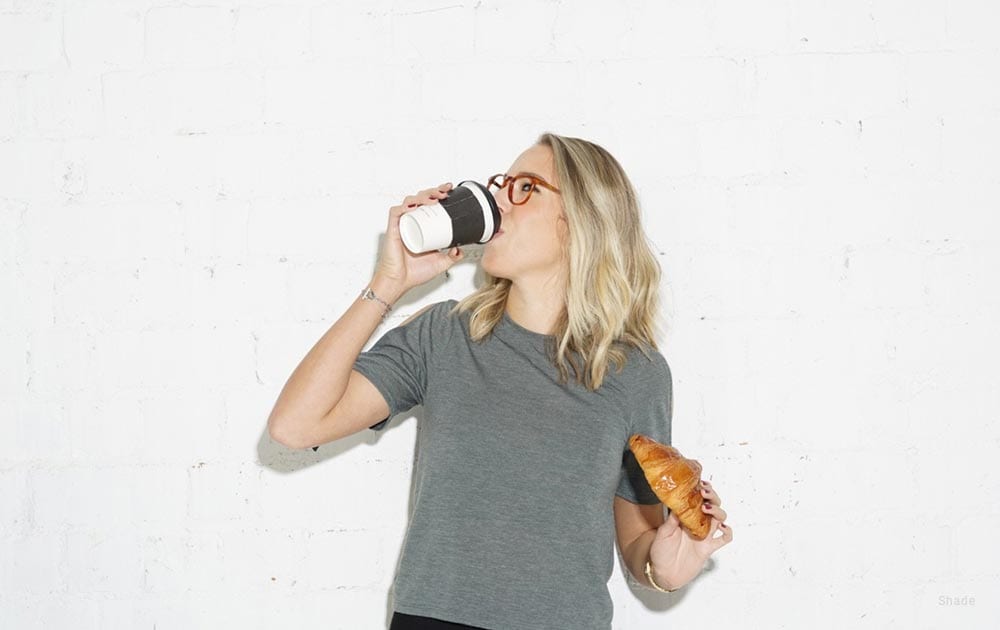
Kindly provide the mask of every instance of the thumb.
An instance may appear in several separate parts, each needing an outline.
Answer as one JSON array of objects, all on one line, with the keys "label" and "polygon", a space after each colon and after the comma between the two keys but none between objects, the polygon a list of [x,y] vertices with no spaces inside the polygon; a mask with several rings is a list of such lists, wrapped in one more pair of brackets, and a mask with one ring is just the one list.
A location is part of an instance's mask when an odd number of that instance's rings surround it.
[{"label": "thumb", "polygon": [[457,262],[464,258],[464,253],[459,247],[453,247],[447,252],[438,252],[438,258],[436,262],[437,273],[442,273],[447,271]]},{"label": "thumb", "polygon": [[464,258],[464,252],[460,248],[456,246],[450,250],[446,255],[446,257],[450,264],[447,266],[450,266]]}]

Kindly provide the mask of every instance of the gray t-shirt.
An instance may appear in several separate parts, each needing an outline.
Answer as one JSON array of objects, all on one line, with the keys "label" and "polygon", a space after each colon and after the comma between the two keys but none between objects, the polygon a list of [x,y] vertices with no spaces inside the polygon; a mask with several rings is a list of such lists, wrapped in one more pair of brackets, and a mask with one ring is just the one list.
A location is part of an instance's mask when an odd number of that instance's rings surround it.
[{"label": "gray t-shirt", "polygon": [[[607,584],[614,567],[613,497],[617,494],[634,503],[659,504],[627,446],[628,437],[637,432],[669,445],[671,436],[672,388],[670,369],[662,355],[649,347],[650,360],[634,347],[621,374],[612,363],[602,386],[593,393],[571,378],[568,386],[558,384],[558,371],[545,354],[546,337],[517,325],[506,313],[491,335],[478,344],[469,338],[468,313],[448,315],[456,300],[436,304],[404,325],[386,332],[353,366],[380,390],[390,409],[390,417],[422,404],[425,412],[418,428],[413,511],[395,584],[395,610],[406,613],[496,630],[609,630],[613,612]],[[384,430],[389,418],[370,428]]]}]

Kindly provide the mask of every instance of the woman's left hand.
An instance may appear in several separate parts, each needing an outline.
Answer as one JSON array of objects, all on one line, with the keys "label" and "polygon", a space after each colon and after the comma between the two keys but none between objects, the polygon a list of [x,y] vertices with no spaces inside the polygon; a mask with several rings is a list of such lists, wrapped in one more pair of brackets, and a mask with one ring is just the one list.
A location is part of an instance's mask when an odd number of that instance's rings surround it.
[{"label": "woman's left hand", "polygon": [[[708,482],[702,481],[701,492],[704,501],[702,509],[712,517],[709,533],[703,540],[696,539],[685,528],[681,527],[677,516],[673,511],[659,528],[650,548],[650,560],[654,580],[661,587],[672,590],[684,585],[699,574],[710,555],[733,540],[732,529],[724,523],[727,514],[721,507],[721,499]],[[722,536],[714,535],[721,529]]]}]

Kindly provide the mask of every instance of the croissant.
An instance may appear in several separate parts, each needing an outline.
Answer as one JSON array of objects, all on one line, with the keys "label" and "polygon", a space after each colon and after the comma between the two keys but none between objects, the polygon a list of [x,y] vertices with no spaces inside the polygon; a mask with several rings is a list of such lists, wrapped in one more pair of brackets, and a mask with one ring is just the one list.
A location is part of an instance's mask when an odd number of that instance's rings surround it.
[{"label": "croissant", "polygon": [[667,507],[678,516],[681,526],[685,527],[696,539],[703,540],[708,534],[711,523],[711,516],[702,510],[703,499],[700,490],[700,476],[702,469],[700,463],[695,460],[684,458],[676,448],[659,443],[646,436],[635,434],[630,437],[629,446],[641,468],[652,490]]}]

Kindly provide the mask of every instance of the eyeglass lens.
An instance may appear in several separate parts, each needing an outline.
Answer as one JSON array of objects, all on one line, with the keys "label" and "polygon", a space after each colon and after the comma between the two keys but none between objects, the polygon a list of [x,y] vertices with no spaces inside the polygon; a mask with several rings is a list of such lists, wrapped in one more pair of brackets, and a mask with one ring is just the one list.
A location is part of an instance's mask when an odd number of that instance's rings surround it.
[{"label": "eyeglass lens", "polygon": [[[509,184],[511,187],[510,198],[514,204],[524,204],[533,192],[534,184],[530,177],[523,176],[512,179]],[[503,175],[491,179],[489,190],[499,194],[501,184],[503,183]]]}]

